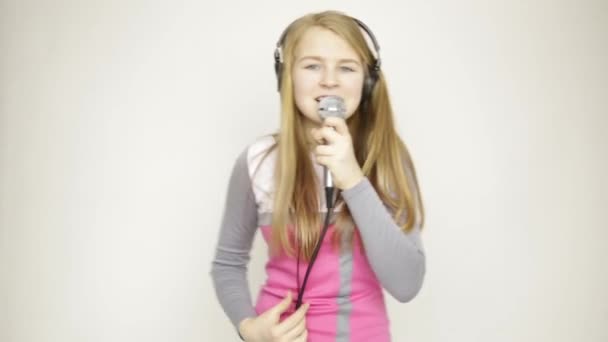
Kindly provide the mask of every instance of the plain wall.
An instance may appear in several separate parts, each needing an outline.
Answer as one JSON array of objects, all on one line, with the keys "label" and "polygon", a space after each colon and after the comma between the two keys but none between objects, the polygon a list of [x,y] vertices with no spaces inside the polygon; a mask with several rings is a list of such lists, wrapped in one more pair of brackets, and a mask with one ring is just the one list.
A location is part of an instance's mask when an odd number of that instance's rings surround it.
[{"label": "plain wall", "polygon": [[[4,1],[0,1],[0,340],[4,342],[237,341],[236,334],[215,298],[209,273],[223,208],[229,174],[238,153],[256,138],[278,128],[278,95],[271,61],[275,43],[287,23],[311,11],[338,9],[365,21],[377,37],[399,129],[415,161],[428,217],[423,236],[427,257],[427,273],[422,291],[412,302],[402,305],[387,295],[394,341],[589,341],[608,341],[608,226],[606,222],[608,194],[608,3],[604,1],[257,1]],[[264,278],[265,244],[257,234],[249,276],[254,298]]]}]

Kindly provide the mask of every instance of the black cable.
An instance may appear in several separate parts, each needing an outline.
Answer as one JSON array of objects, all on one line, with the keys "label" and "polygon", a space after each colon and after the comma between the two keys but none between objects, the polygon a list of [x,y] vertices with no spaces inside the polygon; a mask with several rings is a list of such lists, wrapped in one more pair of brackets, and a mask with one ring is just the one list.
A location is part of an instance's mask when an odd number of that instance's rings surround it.
[{"label": "black cable", "polygon": [[299,290],[298,297],[296,303],[295,309],[297,310],[301,306],[304,292],[309,275],[313,265],[316,259],[321,246],[325,235],[329,225],[329,221],[333,207],[333,195],[334,187],[325,187],[326,203],[327,211],[323,228],[320,236],[308,266],[307,269],[302,286]]}]

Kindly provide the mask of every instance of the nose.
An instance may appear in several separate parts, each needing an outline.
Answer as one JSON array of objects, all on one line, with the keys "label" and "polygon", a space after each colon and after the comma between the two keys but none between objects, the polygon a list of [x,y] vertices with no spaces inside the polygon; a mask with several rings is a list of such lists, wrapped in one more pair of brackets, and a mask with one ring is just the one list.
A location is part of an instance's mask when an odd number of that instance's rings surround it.
[{"label": "nose", "polygon": [[337,86],[338,85],[338,81],[334,72],[330,70],[326,69],[325,70],[322,74],[322,76],[320,82],[321,86],[328,88],[332,88]]}]

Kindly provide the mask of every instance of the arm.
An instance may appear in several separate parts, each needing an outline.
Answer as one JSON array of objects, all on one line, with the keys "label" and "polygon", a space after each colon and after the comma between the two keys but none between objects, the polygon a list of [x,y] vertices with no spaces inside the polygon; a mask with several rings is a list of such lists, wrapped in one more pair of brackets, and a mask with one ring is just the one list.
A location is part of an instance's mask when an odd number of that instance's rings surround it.
[{"label": "arm", "polygon": [[420,226],[416,224],[410,233],[404,233],[396,223],[373,187],[367,178],[363,178],[358,184],[342,192],[342,197],[349,208],[354,221],[359,231],[369,261],[382,286],[396,299],[401,302],[407,302],[414,298],[422,286],[426,267],[425,256],[420,237]]},{"label": "arm", "polygon": [[253,317],[257,315],[253,307],[247,277],[247,265],[250,258],[249,254],[257,227],[257,209],[247,165],[247,149],[244,150],[235,162],[230,179],[215,257],[212,263],[211,275],[217,297],[224,311],[238,331],[238,326],[240,322],[249,317]]},{"label": "arm", "polygon": [[[354,153],[350,133],[344,118],[328,117],[323,122],[324,127],[318,129],[313,128],[310,133],[318,144],[314,150],[316,162],[330,169],[334,178],[334,183],[339,189],[343,189],[342,196],[352,215],[354,222],[358,228],[370,264],[381,284],[393,297],[402,302],[408,301],[415,297],[422,285],[425,272],[425,257],[420,238],[420,226],[416,225],[410,233],[405,234],[395,222],[368,179],[364,177],[363,173]],[[413,169],[406,164],[404,169],[409,178],[415,183],[415,174]],[[420,204],[420,199],[416,196],[415,200]]]}]

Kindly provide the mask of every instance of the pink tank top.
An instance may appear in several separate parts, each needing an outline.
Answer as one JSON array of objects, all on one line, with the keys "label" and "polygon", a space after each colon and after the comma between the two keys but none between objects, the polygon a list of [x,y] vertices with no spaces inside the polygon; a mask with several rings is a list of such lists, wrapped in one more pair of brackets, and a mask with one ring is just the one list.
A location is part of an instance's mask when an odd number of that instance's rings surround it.
[{"label": "pink tank top", "polygon": [[[334,225],[330,225],[315,263],[311,271],[302,302],[310,304],[306,317],[309,342],[333,342],[338,341],[385,342],[390,341],[389,321],[387,315],[382,289],[356,237],[352,247],[341,251],[331,245]],[[277,304],[291,291],[294,299],[291,307],[282,315],[281,320],[293,313],[298,291],[297,258],[282,254],[269,259],[266,265],[267,280],[260,290],[255,307],[256,313],[260,314]],[[266,242],[270,242],[271,227],[269,225],[259,227]],[[308,263],[300,260],[299,271],[300,286],[305,274]]]}]

